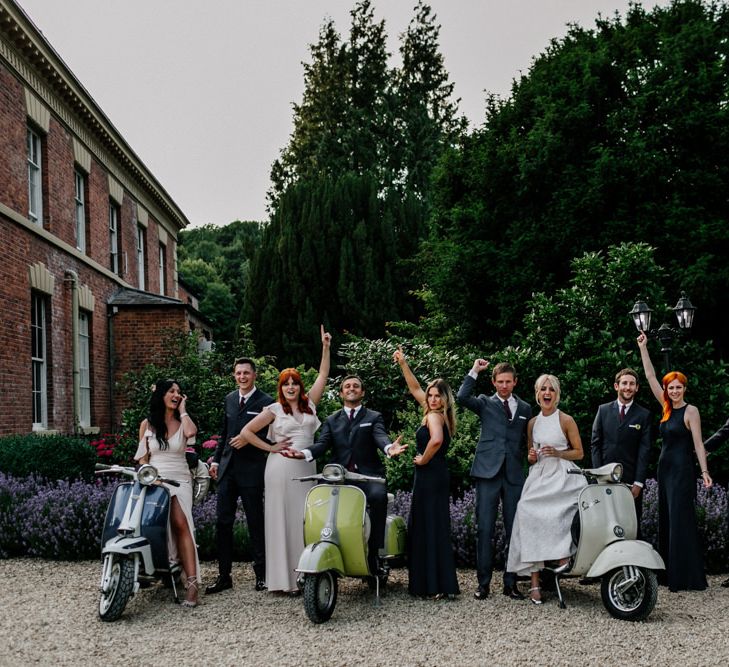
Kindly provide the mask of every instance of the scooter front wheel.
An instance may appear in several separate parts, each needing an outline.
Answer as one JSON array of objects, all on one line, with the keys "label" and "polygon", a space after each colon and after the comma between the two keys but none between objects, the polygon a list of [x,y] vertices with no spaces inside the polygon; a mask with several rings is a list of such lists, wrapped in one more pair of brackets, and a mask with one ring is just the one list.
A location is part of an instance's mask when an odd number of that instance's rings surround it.
[{"label": "scooter front wheel", "polygon": [[657,600],[658,584],[656,573],[651,570],[643,567],[633,566],[624,566],[608,572],[602,579],[601,592],[603,603],[609,613],[618,619],[632,621],[641,621],[647,618],[654,608]]},{"label": "scooter front wheel", "polygon": [[108,553],[104,559],[104,571],[109,573],[107,579],[103,581],[99,604],[99,615],[102,621],[110,622],[116,620],[121,616],[133,590],[134,584],[134,563],[132,559],[113,553]]},{"label": "scooter front wheel", "polygon": [[304,575],[304,608],[309,619],[315,623],[322,623],[327,621],[332,615],[336,604],[338,588],[337,576],[331,571]]}]

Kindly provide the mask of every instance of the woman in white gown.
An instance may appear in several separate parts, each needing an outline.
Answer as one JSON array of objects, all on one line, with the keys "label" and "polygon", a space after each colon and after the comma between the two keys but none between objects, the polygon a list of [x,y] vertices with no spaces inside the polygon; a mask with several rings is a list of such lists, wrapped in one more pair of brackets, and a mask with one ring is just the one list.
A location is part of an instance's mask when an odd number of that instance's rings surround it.
[{"label": "woman in white gown", "polygon": [[571,462],[583,459],[583,449],[577,426],[573,418],[557,409],[560,399],[560,383],[554,375],[543,374],[535,382],[535,395],[542,412],[530,420],[527,428],[528,442],[528,459],[531,467],[518,504],[510,542],[507,571],[531,577],[530,599],[535,604],[541,604],[541,592],[539,574],[546,561],[557,561],[556,572],[562,571],[568,567],[570,557],[574,552],[571,535],[571,526],[577,505],[578,492],[586,483],[584,476],[567,474],[568,469],[576,466]]},{"label": "woman in white gown", "polygon": [[[241,432],[241,440],[274,454],[268,458],[265,473],[265,533],[266,555],[266,585],[269,591],[282,591],[292,594],[298,594],[295,569],[304,547],[303,536],[304,498],[313,484],[292,480],[292,478],[314,474],[316,470],[315,462],[275,455],[286,448],[301,450],[311,448],[320,423],[315,410],[325,388],[330,366],[330,349],[331,335],[321,327],[322,354],[318,376],[307,396],[300,374],[293,367],[280,372],[278,384],[278,400],[264,409],[259,416],[250,421]],[[255,434],[269,424],[268,436],[269,444]]]},{"label": "woman in white gown", "polygon": [[180,487],[166,486],[171,496],[170,521],[171,530],[168,534],[169,560],[180,562],[185,575],[186,596],[182,607],[196,607],[199,585],[199,561],[194,537],[192,479],[185,455],[186,446],[195,442],[196,426],[186,411],[186,396],[182,394],[178,383],[170,379],[157,382],[150,401],[150,415],[140,424],[138,449],[134,457],[139,463],[149,463],[156,468],[161,476],[179,482]]}]

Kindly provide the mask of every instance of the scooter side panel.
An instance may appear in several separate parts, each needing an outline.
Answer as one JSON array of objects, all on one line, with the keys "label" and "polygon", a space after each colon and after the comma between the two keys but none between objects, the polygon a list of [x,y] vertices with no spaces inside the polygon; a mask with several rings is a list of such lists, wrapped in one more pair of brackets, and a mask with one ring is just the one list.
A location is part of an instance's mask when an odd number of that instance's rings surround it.
[{"label": "scooter side panel", "polygon": [[384,543],[383,548],[380,549],[380,557],[393,558],[403,556],[406,550],[407,530],[404,519],[397,515],[391,514],[387,516],[386,523]]},{"label": "scooter side panel", "polygon": [[599,555],[587,573],[587,577],[599,577],[616,568],[629,565],[655,570],[665,570],[665,564],[662,558],[648,542],[635,540],[619,541],[608,545]]}]

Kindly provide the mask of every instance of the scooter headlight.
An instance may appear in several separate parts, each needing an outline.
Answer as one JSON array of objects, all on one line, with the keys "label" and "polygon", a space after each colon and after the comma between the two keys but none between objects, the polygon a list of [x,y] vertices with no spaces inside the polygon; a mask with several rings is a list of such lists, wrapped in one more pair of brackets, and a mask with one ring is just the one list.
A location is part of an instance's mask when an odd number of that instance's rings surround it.
[{"label": "scooter headlight", "polygon": [[148,464],[144,464],[139,468],[137,477],[140,484],[145,485],[150,485],[154,483],[158,478],[158,473],[157,469],[153,466]]},{"label": "scooter headlight", "polygon": [[611,478],[613,482],[618,483],[622,478],[623,470],[623,466],[619,463],[615,463],[611,473]]},{"label": "scooter headlight", "polygon": [[341,465],[337,464],[326,464],[322,471],[322,476],[325,482],[331,482],[335,482],[334,483],[343,481],[345,477],[344,469]]}]

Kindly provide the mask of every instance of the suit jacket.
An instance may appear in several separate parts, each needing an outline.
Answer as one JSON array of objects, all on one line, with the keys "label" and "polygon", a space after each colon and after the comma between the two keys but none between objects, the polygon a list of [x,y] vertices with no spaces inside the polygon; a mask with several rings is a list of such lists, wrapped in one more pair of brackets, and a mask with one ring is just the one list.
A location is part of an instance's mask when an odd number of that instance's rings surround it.
[{"label": "suit jacket", "polygon": [[326,419],[317,440],[310,449],[312,456],[316,459],[331,447],[332,451],[332,462],[346,466],[352,461],[359,473],[376,476],[383,476],[385,472],[384,464],[378,454],[378,450],[384,451],[390,443],[382,415],[363,406],[351,423],[345,409],[340,409]]},{"label": "suit jacket", "polygon": [[489,397],[483,394],[476,396],[472,395],[476,380],[467,374],[458,392],[456,399],[457,403],[477,414],[481,423],[481,431],[471,470],[471,477],[490,479],[497,476],[505,464],[506,479],[509,483],[521,485],[524,481],[524,461],[526,453],[526,427],[532,415],[530,406],[514,394],[517,404],[517,409],[511,421],[507,420],[501,399],[495,394]]},{"label": "suit jacket", "polygon": [[717,449],[725,442],[729,439],[729,419],[722,427],[721,427],[710,437],[705,441],[704,446],[707,451],[713,451]]},{"label": "suit jacket", "polygon": [[[267,456],[266,452],[252,445],[247,445],[240,449],[233,448],[230,444],[230,439],[239,433],[246,424],[259,415],[263,408],[273,402],[272,398],[267,394],[257,389],[248,399],[245,404],[243,410],[239,410],[239,391],[237,389],[227,395],[224,402],[224,415],[220,439],[214,455],[214,461],[219,464],[218,479],[221,479],[226,472],[234,469],[240,484],[247,486],[256,486],[263,484],[263,477]],[[267,427],[258,432],[259,437],[266,439]]]},{"label": "suit jacket", "polygon": [[635,482],[645,483],[650,453],[651,437],[651,414],[647,409],[634,402],[622,423],[620,423],[618,401],[614,400],[599,407],[593,424],[591,440],[592,466],[597,467],[613,462],[620,462],[623,466],[623,481],[628,484]]}]

